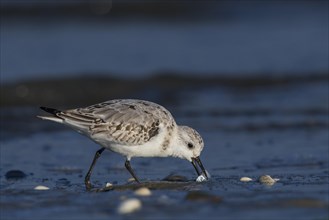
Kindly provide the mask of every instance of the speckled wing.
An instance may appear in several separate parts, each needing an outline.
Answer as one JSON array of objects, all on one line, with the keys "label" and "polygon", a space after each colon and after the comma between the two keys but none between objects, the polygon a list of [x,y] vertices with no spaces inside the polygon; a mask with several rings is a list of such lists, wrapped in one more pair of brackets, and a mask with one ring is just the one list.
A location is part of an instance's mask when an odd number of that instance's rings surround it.
[{"label": "speckled wing", "polygon": [[102,136],[106,138],[111,142],[118,144],[129,145],[142,145],[160,132],[160,127],[174,126],[175,122],[170,113],[170,112],[160,105],[150,102],[138,100],[126,100],[113,100],[97,104],[84,108],[74,109],[62,112],[62,117],[69,119],[68,123],[78,123],[82,128],[83,133],[86,133],[93,137],[98,136]]}]

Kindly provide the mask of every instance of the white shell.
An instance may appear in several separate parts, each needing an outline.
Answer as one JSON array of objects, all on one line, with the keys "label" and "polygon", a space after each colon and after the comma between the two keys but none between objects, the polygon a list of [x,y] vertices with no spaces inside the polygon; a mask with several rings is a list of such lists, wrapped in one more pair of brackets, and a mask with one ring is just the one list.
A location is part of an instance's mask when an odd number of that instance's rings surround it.
[{"label": "white shell", "polygon": [[126,181],[131,182],[137,181],[134,179],[136,178],[130,178]]},{"label": "white shell", "polygon": [[132,199],[128,199],[124,201],[119,205],[118,209],[118,213],[123,214],[128,214],[136,211],[140,209],[141,209],[142,205],[141,201],[139,199],[133,198]]},{"label": "white shell", "polygon": [[242,182],[248,182],[253,181],[253,179],[248,177],[241,177],[240,180]]},{"label": "white shell", "polygon": [[49,190],[49,188],[50,187],[39,185],[35,187],[34,190]]},{"label": "white shell", "polygon": [[110,187],[114,185],[113,184],[109,182],[107,182],[106,185],[106,187]]},{"label": "white shell", "polygon": [[274,179],[269,175],[264,175],[259,178],[259,182],[265,185],[272,185],[278,181],[280,179]]},{"label": "white shell", "polygon": [[207,180],[203,175],[202,173],[201,175],[197,177],[196,182],[203,182]]},{"label": "white shell", "polygon": [[135,192],[135,195],[142,196],[150,196],[152,193],[149,189],[145,187],[142,187],[140,188],[136,190],[135,190],[134,194]]}]

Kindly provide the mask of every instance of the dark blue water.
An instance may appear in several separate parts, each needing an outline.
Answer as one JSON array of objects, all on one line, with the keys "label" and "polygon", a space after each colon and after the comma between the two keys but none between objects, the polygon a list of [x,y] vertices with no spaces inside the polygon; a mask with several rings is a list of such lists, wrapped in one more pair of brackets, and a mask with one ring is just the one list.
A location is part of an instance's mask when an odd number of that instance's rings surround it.
[{"label": "dark blue water", "polygon": [[[0,109],[1,116],[0,167],[1,219],[92,219],[137,219],[159,218],[196,219],[328,219],[328,208],[329,161],[328,154],[329,131],[328,110],[328,81],[320,81],[249,87],[222,86],[210,84],[202,86],[195,86],[175,91],[175,98],[168,100],[168,91],[159,88],[153,90],[158,95],[148,99],[165,105],[175,117],[178,124],[184,124],[196,128],[204,138],[205,146],[201,156],[204,165],[212,176],[211,181],[194,186],[193,181],[197,176],[190,162],[175,158],[133,158],[131,163],[141,181],[159,181],[171,174],[180,175],[190,180],[191,186],[186,188],[152,189],[151,197],[137,197],[131,189],[95,193],[85,192],[84,178],[93,156],[99,146],[75,132],[58,124],[41,120],[35,117],[41,113],[37,107],[4,107]],[[130,175],[124,167],[124,158],[106,150],[98,161],[91,182],[98,187],[105,186],[107,181],[117,185],[126,184]],[[117,211],[118,206],[126,198],[139,198],[143,204],[141,210],[127,216],[120,215]],[[261,184],[256,179],[265,174],[281,180],[269,188]],[[17,180],[5,178],[6,173],[13,170],[23,171],[28,177]],[[49,191],[37,191],[33,189],[37,184],[49,187]],[[255,181],[244,183],[239,180],[243,176],[252,177]],[[202,197],[190,196],[194,191],[208,195]],[[64,103],[69,97],[59,97]]]}]

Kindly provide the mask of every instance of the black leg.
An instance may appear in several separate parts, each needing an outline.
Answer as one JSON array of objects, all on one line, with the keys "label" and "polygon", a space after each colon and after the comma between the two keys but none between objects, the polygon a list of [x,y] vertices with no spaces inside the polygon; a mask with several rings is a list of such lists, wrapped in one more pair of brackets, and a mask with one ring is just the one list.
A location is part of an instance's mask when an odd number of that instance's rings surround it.
[{"label": "black leg", "polygon": [[85,177],[85,184],[86,188],[88,191],[91,190],[92,186],[90,180],[90,176],[91,178],[92,171],[96,163],[98,158],[99,158],[101,154],[105,149],[106,148],[102,148],[100,149],[96,152],[92,162],[92,164],[91,164],[86,176]]},{"label": "black leg", "polygon": [[133,176],[137,183],[141,183],[140,182],[134,172],[132,168],[131,169],[130,161],[127,159],[125,162],[125,166],[132,176]]}]

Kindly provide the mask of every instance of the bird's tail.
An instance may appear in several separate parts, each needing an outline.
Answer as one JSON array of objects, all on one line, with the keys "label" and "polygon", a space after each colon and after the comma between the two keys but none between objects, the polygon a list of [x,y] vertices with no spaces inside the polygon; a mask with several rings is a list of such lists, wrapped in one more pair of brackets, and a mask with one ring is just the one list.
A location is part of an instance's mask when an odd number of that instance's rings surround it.
[{"label": "bird's tail", "polygon": [[53,115],[54,116],[36,116],[38,117],[45,120],[56,121],[54,122],[62,123],[64,122],[63,118],[60,117],[60,115],[61,111],[56,109],[45,107],[39,107],[43,110]]}]

